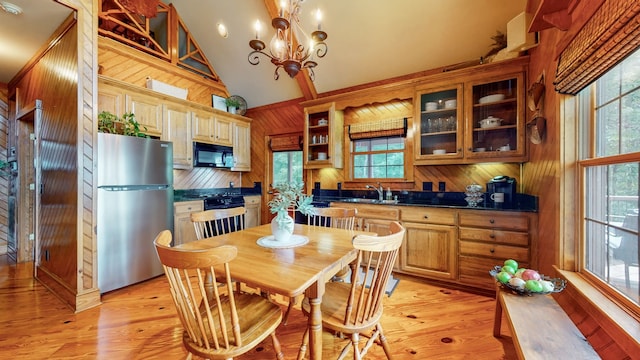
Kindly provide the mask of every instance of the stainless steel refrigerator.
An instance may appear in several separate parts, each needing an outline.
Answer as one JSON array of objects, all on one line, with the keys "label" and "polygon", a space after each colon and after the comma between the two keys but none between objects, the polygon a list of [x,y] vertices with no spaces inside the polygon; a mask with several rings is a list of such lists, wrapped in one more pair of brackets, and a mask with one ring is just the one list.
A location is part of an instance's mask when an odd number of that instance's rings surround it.
[{"label": "stainless steel refrigerator", "polygon": [[98,133],[97,178],[97,235],[98,287],[102,293],[152,278],[164,272],[159,261],[152,241],[160,231],[167,229],[173,232],[173,157],[172,142],[103,133]]}]

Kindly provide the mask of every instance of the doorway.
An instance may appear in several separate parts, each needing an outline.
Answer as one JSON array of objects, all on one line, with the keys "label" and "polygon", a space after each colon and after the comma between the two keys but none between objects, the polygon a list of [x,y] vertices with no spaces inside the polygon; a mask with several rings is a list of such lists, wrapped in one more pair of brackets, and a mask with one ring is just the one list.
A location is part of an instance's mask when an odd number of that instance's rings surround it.
[{"label": "doorway", "polygon": [[7,249],[8,258],[13,262],[22,262],[33,261],[37,259],[35,252],[37,248],[36,243],[37,215],[38,211],[36,194],[37,172],[35,159],[37,159],[37,132],[42,114],[41,101],[37,99],[34,104],[18,115],[15,122],[16,130],[16,145],[11,147],[15,149],[15,168],[9,180],[8,222],[9,226]]}]

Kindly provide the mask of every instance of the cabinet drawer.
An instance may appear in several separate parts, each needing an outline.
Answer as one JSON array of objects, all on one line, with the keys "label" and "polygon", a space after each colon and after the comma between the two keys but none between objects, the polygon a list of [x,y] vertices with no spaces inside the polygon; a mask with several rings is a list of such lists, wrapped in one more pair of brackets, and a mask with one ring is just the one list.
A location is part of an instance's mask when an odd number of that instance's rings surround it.
[{"label": "cabinet drawer", "polygon": [[529,218],[524,214],[503,214],[494,212],[478,213],[468,213],[464,211],[461,211],[459,217],[459,222],[460,226],[477,227],[483,227],[507,229],[513,230],[528,231],[529,227]]},{"label": "cabinet drawer", "polygon": [[342,202],[333,202],[329,205],[332,207],[351,208],[357,209],[357,217],[360,218],[370,219],[395,220],[399,220],[400,216],[400,212],[398,208],[382,205],[366,205],[360,204],[356,205]]},{"label": "cabinet drawer", "polygon": [[[496,261],[495,259],[487,258],[482,258],[463,256],[459,256],[459,267],[458,271],[459,277],[459,281],[462,283],[471,285],[488,290],[492,290],[495,289],[495,283],[493,277],[489,276],[489,271],[501,263]],[[529,263],[520,263],[520,267],[529,268]]]},{"label": "cabinet drawer", "polygon": [[183,202],[178,202],[174,203],[174,214],[188,213],[196,211],[203,211],[204,208],[203,201],[185,201]]},{"label": "cabinet drawer", "polygon": [[526,262],[529,258],[529,248],[496,244],[480,242],[466,241],[461,240],[459,244],[460,248],[459,249],[461,255],[481,256],[493,258],[499,260],[496,264],[499,264],[506,259],[514,259],[520,262]]},{"label": "cabinet drawer", "polygon": [[429,208],[415,207],[407,207],[401,209],[401,220],[403,221],[412,222],[429,223],[451,225],[455,225],[456,212],[451,210]]},{"label": "cabinet drawer", "polygon": [[245,205],[252,205],[259,204],[261,201],[260,196],[244,196]]},{"label": "cabinet drawer", "polygon": [[471,228],[459,227],[459,235],[460,239],[467,240],[484,241],[492,243],[501,243],[519,246],[529,246],[529,233],[511,231],[492,229]]}]

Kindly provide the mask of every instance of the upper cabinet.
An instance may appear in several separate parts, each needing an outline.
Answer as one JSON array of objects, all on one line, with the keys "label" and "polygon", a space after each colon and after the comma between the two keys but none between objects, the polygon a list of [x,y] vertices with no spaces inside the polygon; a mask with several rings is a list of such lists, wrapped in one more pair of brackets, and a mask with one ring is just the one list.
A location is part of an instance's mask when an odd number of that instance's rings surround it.
[{"label": "upper cabinet", "polygon": [[251,127],[249,122],[242,122],[238,121],[233,124],[233,144],[234,164],[231,170],[234,171],[251,171]]},{"label": "upper cabinet", "polygon": [[233,146],[233,128],[234,120],[221,115],[211,113],[206,111],[201,110],[193,112],[193,141],[201,142],[220,145],[229,146]]},{"label": "upper cabinet", "polygon": [[304,147],[303,146],[304,169],[333,168],[343,168],[343,154],[342,150],[343,146],[344,128],[343,112],[335,110],[335,103],[329,103],[305,108]]},{"label": "upper cabinet", "polygon": [[173,142],[173,167],[179,169],[188,169],[192,168],[192,161],[193,151],[191,139],[191,110],[186,106],[169,103],[163,105],[164,128],[161,139]]},{"label": "upper cabinet", "polygon": [[444,81],[418,86],[414,100],[415,107],[417,112],[414,123],[415,143],[415,164],[419,165],[485,162],[489,161],[516,162],[526,161],[524,90],[524,70],[516,68],[511,72],[499,67],[492,67],[485,71],[457,76],[452,75]]}]

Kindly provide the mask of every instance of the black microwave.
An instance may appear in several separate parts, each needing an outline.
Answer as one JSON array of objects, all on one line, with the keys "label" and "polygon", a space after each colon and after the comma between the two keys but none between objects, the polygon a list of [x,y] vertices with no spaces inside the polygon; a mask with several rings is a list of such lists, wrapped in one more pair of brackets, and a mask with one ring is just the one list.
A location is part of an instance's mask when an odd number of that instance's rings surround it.
[{"label": "black microwave", "polygon": [[198,167],[229,168],[233,167],[233,151],[232,147],[209,144],[204,143],[194,142],[193,145],[193,166]]}]

